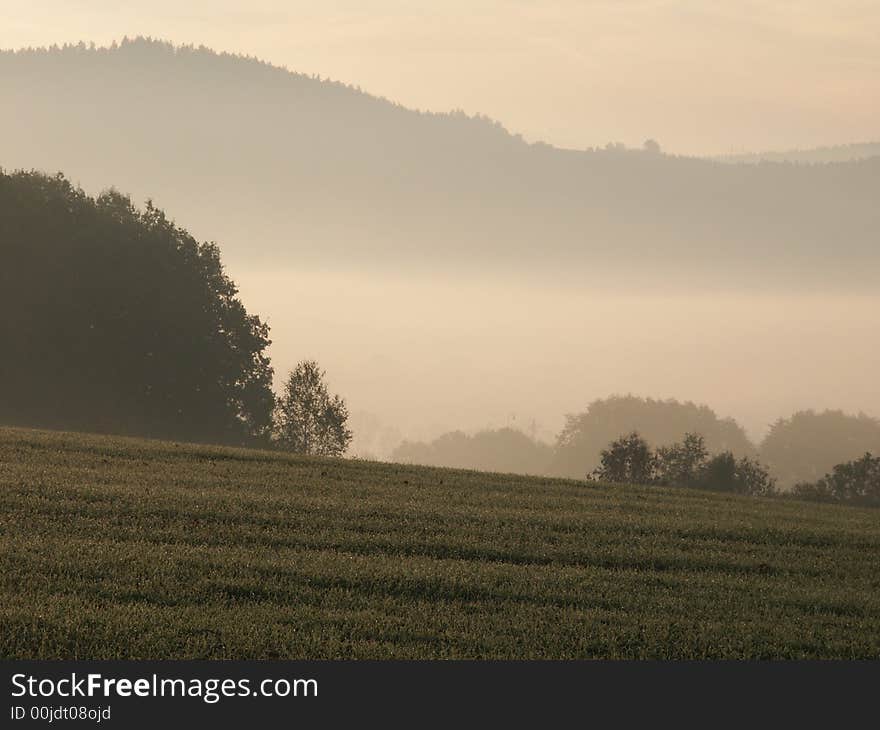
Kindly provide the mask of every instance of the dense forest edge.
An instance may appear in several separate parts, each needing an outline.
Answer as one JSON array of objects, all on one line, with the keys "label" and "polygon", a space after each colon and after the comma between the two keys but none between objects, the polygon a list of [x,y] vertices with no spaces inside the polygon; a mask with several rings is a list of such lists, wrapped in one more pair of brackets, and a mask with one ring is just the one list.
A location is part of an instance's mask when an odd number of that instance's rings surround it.
[{"label": "dense forest edge", "polygon": [[92,194],[112,184],[140,201],[152,198],[208,237],[223,238],[225,259],[255,266],[331,267],[335,270],[458,271],[463,267],[486,276],[518,275],[642,288],[663,285],[746,290],[875,291],[879,267],[874,233],[880,226],[880,156],[810,166],[798,163],[732,164],[668,154],[654,139],[635,149],[612,143],[581,150],[562,149],[542,142],[530,143],[486,116],[411,110],[343,83],[297,73],[251,58],[137,37],[105,48],[81,45],[0,52],[0,93],[15,112],[0,119],[0,164],[10,169],[62,170]]}]

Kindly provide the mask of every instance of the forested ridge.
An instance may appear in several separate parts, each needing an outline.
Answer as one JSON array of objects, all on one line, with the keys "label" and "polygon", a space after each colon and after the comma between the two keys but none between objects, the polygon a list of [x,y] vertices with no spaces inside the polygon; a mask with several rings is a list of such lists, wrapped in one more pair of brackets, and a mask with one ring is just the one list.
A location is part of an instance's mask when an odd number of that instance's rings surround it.
[{"label": "forested ridge", "polygon": [[414,111],[343,84],[291,72],[248,58],[137,38],[107,49],[80,46],[0,53],[0,94],[16,112],[0,118],[0,165],[64,172],[93,193],[112,183],[139,201],[151,197],[207,236],[223,240],[225,257],[253,265],[305,265],[365,268],[541,273],[586,282],[598,279],[619,287],[663,286],[867,290],[879,283],[876,232],[880,227],[880,157],[822,165],[773,164],[735,165],[665,154],[654,144],[635,150],[613,145],[586,150],[568,150],[526,141],[494,121],[457,112],[439,114]]}]

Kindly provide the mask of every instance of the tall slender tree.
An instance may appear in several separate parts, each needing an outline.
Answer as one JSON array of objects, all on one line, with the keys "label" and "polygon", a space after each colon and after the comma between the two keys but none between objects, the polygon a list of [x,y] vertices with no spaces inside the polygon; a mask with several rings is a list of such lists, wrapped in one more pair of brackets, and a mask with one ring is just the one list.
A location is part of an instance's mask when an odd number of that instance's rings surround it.
[{"label": "tall slender tree", "polygon": [[299,363],[286,379],[282,395],[278,402],[276,418],[276,438],[281,447],[296,453],[327,456],[338,456],[344,453],[352,438],[352,432],[347,428],[348,411],[344,400],[338,395],[330,395],[325,382],[325,373],[314,360],[307,360]]}]

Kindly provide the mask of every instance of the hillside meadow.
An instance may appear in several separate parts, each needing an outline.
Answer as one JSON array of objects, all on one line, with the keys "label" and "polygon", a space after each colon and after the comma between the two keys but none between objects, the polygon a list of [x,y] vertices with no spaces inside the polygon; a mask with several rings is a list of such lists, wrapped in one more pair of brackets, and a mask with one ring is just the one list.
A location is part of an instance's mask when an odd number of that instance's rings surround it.
[{"label": "hillside meadow", "polygon": [[0,655],[4,658],[724,658],[876,658],[880,652],[880,511],[658,488],[601,486],[569,481],[346,460],[307,458],[278,453],[100,436],[1,428],[0,433]]}]

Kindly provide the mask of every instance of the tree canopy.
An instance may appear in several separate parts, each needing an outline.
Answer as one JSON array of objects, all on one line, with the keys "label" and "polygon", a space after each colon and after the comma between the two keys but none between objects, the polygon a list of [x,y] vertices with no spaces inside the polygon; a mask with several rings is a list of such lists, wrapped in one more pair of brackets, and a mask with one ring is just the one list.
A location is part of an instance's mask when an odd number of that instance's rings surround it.
[{"label": "tree canopy", "polygon": [[151,204],[139,211],[128,197],[112,190],[92,199],[62,176],[49,177],[35,172],[0,173],[0,339],[4,355],[0,362],[0,421],[13,424],[239,444],[262,442],[269,436],[274,399],[271,389],[272,370],[265,351],[270,342],[267,324],[245,310],[233,282],[224,272],[216,244],[200,243]]},{"label": "tree canopy", "polygon": [[673,400],[658,400],[627,395],[594,400],[583,413],[567,416],[566,424],[557,441],[557,448],[552,470],[555,475],[577,478],[599,467],[601,451],[610,443],[622,435],[636,431],[652,447],[670,445],[682,440],[687,433],[703,436],[706,449],[711,453],[730,451],[737,455],[750,456],[756,452],[741,426],[732,419],[721,419],[707,406]]},{"label": "tree canopy", "polygon": [[343,399],[338,395],[330,395],[325,380],[325,373],[314,360],[306,360],[299,363],[287,378],[277,405],[275,442],[284,449],[303,454],[322,456],[342,456],[352,440],[352,433],[347,425],[348,409]]},{"label": "tree canopy", "polygon": [[855,416],[846,414],[839,410],[828,410],[821,412],[808,410],[795,413],[790,417],[778,419],[771,427],[760,448],[761,460],[765,462],[783,487],[790,487],[799,482],[814,482],[830,472],[834,466],[856,458],[867,452],[880,453],[880,420],[861,414]]},{"label": "tree canopy", "polygon": [[792,490],[793,495],[800,498],[865,506],[880,507],[880,456],[875,457],[868,453],[860,458],[834,466],[832,471],[814,483],[798,483]]},{"label": "tree canopy", "polygon": [[748,457],[737,458],[728,450],[710,457],[701,435],[688,433],[682,442],[661,447],[655,453],[636,431],[617,439],[600,452],[600,465],[587,478],[612,483],[619,483],[686,487],[756,496],[770,496],[775,494],[775,481],[760,463]]}]

